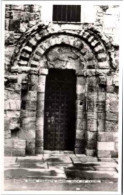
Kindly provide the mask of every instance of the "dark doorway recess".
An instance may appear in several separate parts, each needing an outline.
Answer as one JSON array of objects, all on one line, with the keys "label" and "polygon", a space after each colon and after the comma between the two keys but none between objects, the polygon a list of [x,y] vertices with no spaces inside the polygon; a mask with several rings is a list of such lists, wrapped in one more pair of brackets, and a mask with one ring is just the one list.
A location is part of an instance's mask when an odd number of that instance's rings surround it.
[{"label": "dark doorway recess", "polygon": [[76,108],[75,104],[76,96],[76,78],[75,71],[73,70],[66,70],[50,69],[46,81],[45,103],[45,107],[44,126],[44,149],[47,150],[69,150],[73,151],[74,149],[75,135],[75,116]]}]

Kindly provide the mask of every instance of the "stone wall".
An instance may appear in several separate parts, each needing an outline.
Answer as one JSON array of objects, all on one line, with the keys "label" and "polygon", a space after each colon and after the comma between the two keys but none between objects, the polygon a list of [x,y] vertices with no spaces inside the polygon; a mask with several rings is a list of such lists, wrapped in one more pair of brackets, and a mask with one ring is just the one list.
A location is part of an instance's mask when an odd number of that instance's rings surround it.
[{"label": "stone wall", "polygon": [[[119,85],[118,80],[118,45],[115,45],[104,33],[101,28],[102,23],[100,19],[101,23],[94,25],[89,24],[79,25],[79,30],[75,30],[74,25],[69,25],[69,29],[65,29],[64,25],[54,24],[45,25],[40,22],[29,29],[22,35],[14,51],[15,45],[12,45],[6,41],[5,64],[6,73],[5,80],[5,150],[5,154],[10,155],[25,155],[25,153],[31,155],[42,153],[44,150],[44,140],[43,136],[44,126],[44,112],[45,84],[46,78],[50,68],[67,69],[74,69],[76,73],[77,77],[76,92],[77,96],[76,105],[76,128],[75,153],[85,154],[89,156],[96,156],[100,159],[106,158],[117,157],[118,153],[117,145],[118,141],[118,89]],[[24,14],[25,6],[16,8],[21,9]],[[25,12],[36,12],[31,9]],[[17,32],[13,32],[14,36]],[[35,21],[37,23],[37,18]]]}]

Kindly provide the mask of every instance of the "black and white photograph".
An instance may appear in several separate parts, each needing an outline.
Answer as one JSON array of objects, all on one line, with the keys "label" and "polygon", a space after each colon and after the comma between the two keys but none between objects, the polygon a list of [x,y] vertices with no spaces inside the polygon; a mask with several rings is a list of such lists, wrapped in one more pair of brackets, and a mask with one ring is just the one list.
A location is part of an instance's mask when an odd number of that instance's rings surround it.
[{"label": "black and white photograph", "polygon": [[4,193],[20,194],[35,193],[46,194],[44,193],[55,194],[65,193],[80,194],[95,194],[108,193],[118,194],[121,183],[121,143],[122,139],[120,119],[120,70],[120,27],[120,11],[121,7],[120,3],[107,1],[104,2],[96,1],[13,1],[3,1],[2,8],[2,32],[4,44],[3,64],[4,68],[4,133],[3,137],[4,147]]}]

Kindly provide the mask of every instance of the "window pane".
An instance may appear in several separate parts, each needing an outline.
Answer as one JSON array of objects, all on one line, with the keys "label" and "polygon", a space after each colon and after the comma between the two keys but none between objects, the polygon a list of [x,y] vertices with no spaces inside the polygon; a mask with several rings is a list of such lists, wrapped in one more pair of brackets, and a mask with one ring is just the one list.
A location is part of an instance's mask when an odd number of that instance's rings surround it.
[{"label": "window pane", "polygon": [[80,15],[81,9],[80,5],[53,5],[53,21],[57,21],[70,22],[80,22]]}]

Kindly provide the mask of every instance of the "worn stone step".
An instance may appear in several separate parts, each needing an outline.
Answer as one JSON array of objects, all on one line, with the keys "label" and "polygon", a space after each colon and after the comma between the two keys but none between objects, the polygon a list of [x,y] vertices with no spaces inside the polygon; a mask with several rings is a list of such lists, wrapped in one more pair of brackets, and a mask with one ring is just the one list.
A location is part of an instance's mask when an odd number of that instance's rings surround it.
[{"label": "worn stone step", "polygon": [[66,176],[64,170],[60,169],[50,169],[52,168],[47,169],[43,169],[39,168],[40,169],[27,168],[29,169],[25,168],[10,168],[12,169],[8,168],[10,169],[6,169],[4,173],[6,179],[18,179],[31,178],[46,179],[46,178],[48,179],[52,178],[50,179],[66,179]]},{"label": "worn stone step", "polygon": [[67,178],[74,179],[85,179],[89,180],[98,179],[112,179],[117,180],[118,176],[117,172],[115,171],[99,171],[93,170],[95,171],[91,170],[82,170],[71,168],[65,168],[65,172],[67,176]]}]

